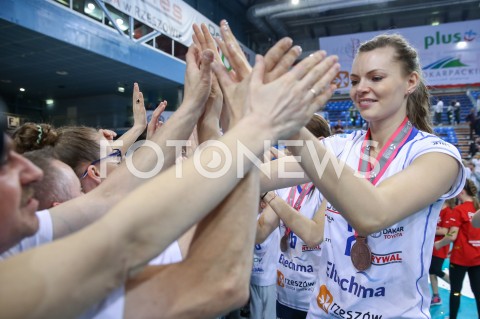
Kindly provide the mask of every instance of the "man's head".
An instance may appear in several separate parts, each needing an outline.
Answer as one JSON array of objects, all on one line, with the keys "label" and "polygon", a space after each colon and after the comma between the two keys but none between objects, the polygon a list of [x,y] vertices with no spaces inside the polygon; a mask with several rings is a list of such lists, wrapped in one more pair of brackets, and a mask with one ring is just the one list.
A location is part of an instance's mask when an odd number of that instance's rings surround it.
[{"label": "man's head", "polygon": [[77,197],[82,194],[80,181],[71,167],[57,159],[53,158],[53,152],[51,148],[44,148],[44,149],[28,152],[23,155],[44,171],[44,176],[42,180],[34,184],[35,196],[39,202],[39,210],[47,209]]},{"label": "man's head", "polygon": [[33,184],[42,178],[42,171],[27,159],[14,151],[12,140],[2,131],[1,141],[3,145],[0,160],[0,253],[14,245],[23,238],[33,235],[38,230],[39,222],[35,213],[39,202],[34,197],[34,193]]}]

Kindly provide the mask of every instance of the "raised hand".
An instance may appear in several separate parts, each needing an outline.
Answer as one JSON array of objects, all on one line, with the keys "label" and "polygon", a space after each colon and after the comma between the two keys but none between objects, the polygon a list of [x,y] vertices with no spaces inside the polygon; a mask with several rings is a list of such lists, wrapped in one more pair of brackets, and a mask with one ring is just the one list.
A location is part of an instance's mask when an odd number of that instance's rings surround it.
[{"label": "raised hand", "polygon": [[212,50],[214,53],[214,59],[218,62],[222,62],[222,60],[214,40],[209,31],[207,26],[203,22],[200,26],[200,28],[197,24],[193,24],[193,29],[194,33],[192,39],[195,45],[202,51],[208,49]]},{"label": "raised hand", "polygon": [[165,100],[161,102],[160,102],[152,114],[152,116],[147,126],[147,133],[146,137],[147,139],[151,139],[151,138],[155,133],[163,124],[163,122],[159,121],[159,119],[164,110],[166,109],[167,105],[167,101]]},{"label": "raised hand", "polygon": [[[286,37],[277,42],[267,53],[265,56],[265,83],[270,82],[287,72],[293,65],[295,61],[300,55],[302,51],[300,46],[292,46],[293,42],[290,38]],[[246,77],[251,73],[252,69],[235,37],[231,31],[226,20],[222,20],[220,23],[220,28],[222,39],[218,38],[215,39],[222,52],[227,58],[231,66],[235,71],[235,75],[239,81]]]},{"label": "raised hand", "polygon": [[[217,87],[213,85],[212,90],[212,94],[218,95],[218,89],[221,87],[225,104],[222,111],[222,128],[225,130],[237,123],[243,116],[244,112],[237,106],[243,105],[244,96],[242,99],[242,94],[245,94],[247,85],[246,83],[242,86],[237,86],[240,84],[233,76],[228,80],[224,80],[222,84],[220,80],[218,81],[221,86]],[[193,28],[194,32],[193,39],[195,45],[203,50],[211,50],[214,54],[214,64],[220,67],[224,67],[223,62],[218,52],[214,40],[204,23],[200,27],[194,23]]]},{"label": "raised hand", "polygon": [[[211,91],[206,104],[205,110],[198,123],[197,127],[200,141],[205,141],[205,139],[218,138],[220,129],[219,125],[219,121],[223,103],[223,94],[217,79],[214,75],[212,78],[212,84]],[[214,53],[214,60],[221,64],[222,61],[219,54],[214,40],[205,24],[201,24],[200,28],[196,23],[193,26],[194,33],[192,37],[194,44],[203,51],[209,49]]]},{"label": "raised hand", "polygon": [[134,83],[134,87],[132,97],[133,112],[134,122],[133,126],[138,127],[145,128],[147,124],[146,112],[144,104],[144,100],[142,92],[139,90],[139,86],[138,83]]},{"label": "raised hand", "polygon": [[272,126],[277,133],[278,138],[287,138],[295,133],[308,122],[311,117],[332,95],[335,86],[330,84],[338,72],[339,66],[336,56],[326,57],[325,51],[319,51],[306,58],[289,71],[270,83],[264,82],[266,65],[262,56],[257,55],[256,60],[248,90],[248,99],[247,104],[251,111],[262,117],[270,119]]},{"label": "raised hand", "polygon": [[199,48],[193,43],[189,48],[186,57],[186,70],[184,88],[184,102],[196,106],[197,111],[202,111],[206,101],[210,93],[212,80],[211,64],[214,59],[214,51],[206,49],[201,52]]},{"label": "raised hand", "polygon": [[218,45],[225,57],[227,57],[229,63],[232,68],[233,72],[231,76],[238,81],[240,81],[248,76],[251,72],[252,68],[248,61],[239,44],[237,40],[231,31],[226,20],[222,20],[220,23],[221,38],[215,38]]}]

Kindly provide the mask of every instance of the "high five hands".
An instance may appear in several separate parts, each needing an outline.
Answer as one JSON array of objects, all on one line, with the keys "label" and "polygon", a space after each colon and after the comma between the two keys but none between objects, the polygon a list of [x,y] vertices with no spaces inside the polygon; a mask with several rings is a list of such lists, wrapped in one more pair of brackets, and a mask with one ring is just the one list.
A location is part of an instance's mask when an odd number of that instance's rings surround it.
[{"label": "high five hands", "polygon": [[301,49],[297,46],[292,47],[293,41],[288,38],[281,39],[270,49],[264,57],[257,55],[255,66],[251,69],[238,43],[224,19],[220,25],[222,39],[216,39],[216,42],[229,62],[234,72],[228,72],[222,62],[213,38],[205,26],[194,26],[194,42],[203,50],[208,49],[214,52],[215,59],[212,63],[212,68],[220,84],[224,95],[225,103],[233,118],[252,112],[271,120],[278,133],[279,138],[288,138],[306,124],[313,114],[328,101],[336,87],[331,83],[340,69],[337,56],[327,56],[325,51],[317,51],[294,66],[294,62],[301,55]]}]

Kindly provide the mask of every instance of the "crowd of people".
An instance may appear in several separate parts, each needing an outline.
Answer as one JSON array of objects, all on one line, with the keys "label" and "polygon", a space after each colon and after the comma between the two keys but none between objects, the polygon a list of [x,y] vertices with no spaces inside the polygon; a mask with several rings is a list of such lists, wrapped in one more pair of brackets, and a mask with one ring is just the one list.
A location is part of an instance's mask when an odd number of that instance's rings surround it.
[{"label": "crowd of people", "polygon": [[[194,25],[194,38],[186,58],[184,100],[166,124],[157,122],[167,102],[160,103],[147,125],[143,96],[135,83],[132,99],[135,121],[133,128],[116,140],[113,132],[84,127],[54,127],[44,123],[26,123],[9,137],[2,127],[0,177],[0,254],[0,314],[6,318],[40,317],[45,318],[214,318],[243,306],[250,299],[252,318],[430,318],[431,293],[428,278],[433,250],[452,244],[450,316],[455,319],[460,301],[461,281],[468,271],[480,315],[480,217],[476,185],[469,179],[457,148],[434,135],[430,123],[430,98],[415,49],[399,34],[382,34],[360,45],[352,67],[350,96],[361,117],[368,123],[368,129],[330,136],[329,124],[315,113],[327,103],[336,88],[332,82],[339,70],[338,58],[320,50],[296,63],[302,51],[290,38],[281,39],[263,56],[258,55],[252,69],[225,20],[220,22],[221,39],[213,38],[205,25]],[[448,222],[436,225],[446,199],[457,197],[460,203],[449,213]],[[217,45],[226,56],[233,71],[227,71],[218,52]],[[430,272],[447,281],[436,261]],[[212,166],[221,148],[221,174]],[[284,151],[269,146],[283,143],[288,147]],[[137,141],[145,130],[147,140]]]}]

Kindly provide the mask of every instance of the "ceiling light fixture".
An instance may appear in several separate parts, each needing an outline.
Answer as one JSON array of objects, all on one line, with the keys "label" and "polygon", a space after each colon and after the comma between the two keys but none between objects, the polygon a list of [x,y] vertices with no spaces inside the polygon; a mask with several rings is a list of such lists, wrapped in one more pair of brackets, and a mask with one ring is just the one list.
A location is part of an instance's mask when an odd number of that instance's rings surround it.
[{"label": "ceiling light fixture", "polygon": [[121,86],[118,86],[117,90],[119,90],[117,91],[121,93],[125,92],[125,87]]},{"label": "ceiling light fixture", "polygon": [[433,26],[436,26],[440,24],[440,22],[438,21],[434,21],[430,24]]},{"label": "ceiling light fixture", "polygon": [[47,106],[52,106],[54,104],[54,100],[52,99],[47,99],[45,102]]},{"label": "ceiling light fixture", "polygon": [[299,0],[291,0],[291,3],[294,5],[298,5],[299,4]]},{"label": "ceiling light fixture", "polygon": [[20,91],[23,92],[25,91],[25,88],[19,88]]},{"label": "ceiling light fixture", "polygon": [[68,72],[63,70],[58,70],[57,69],[56,74],[59,75],[63,76],[68,75]]}]

